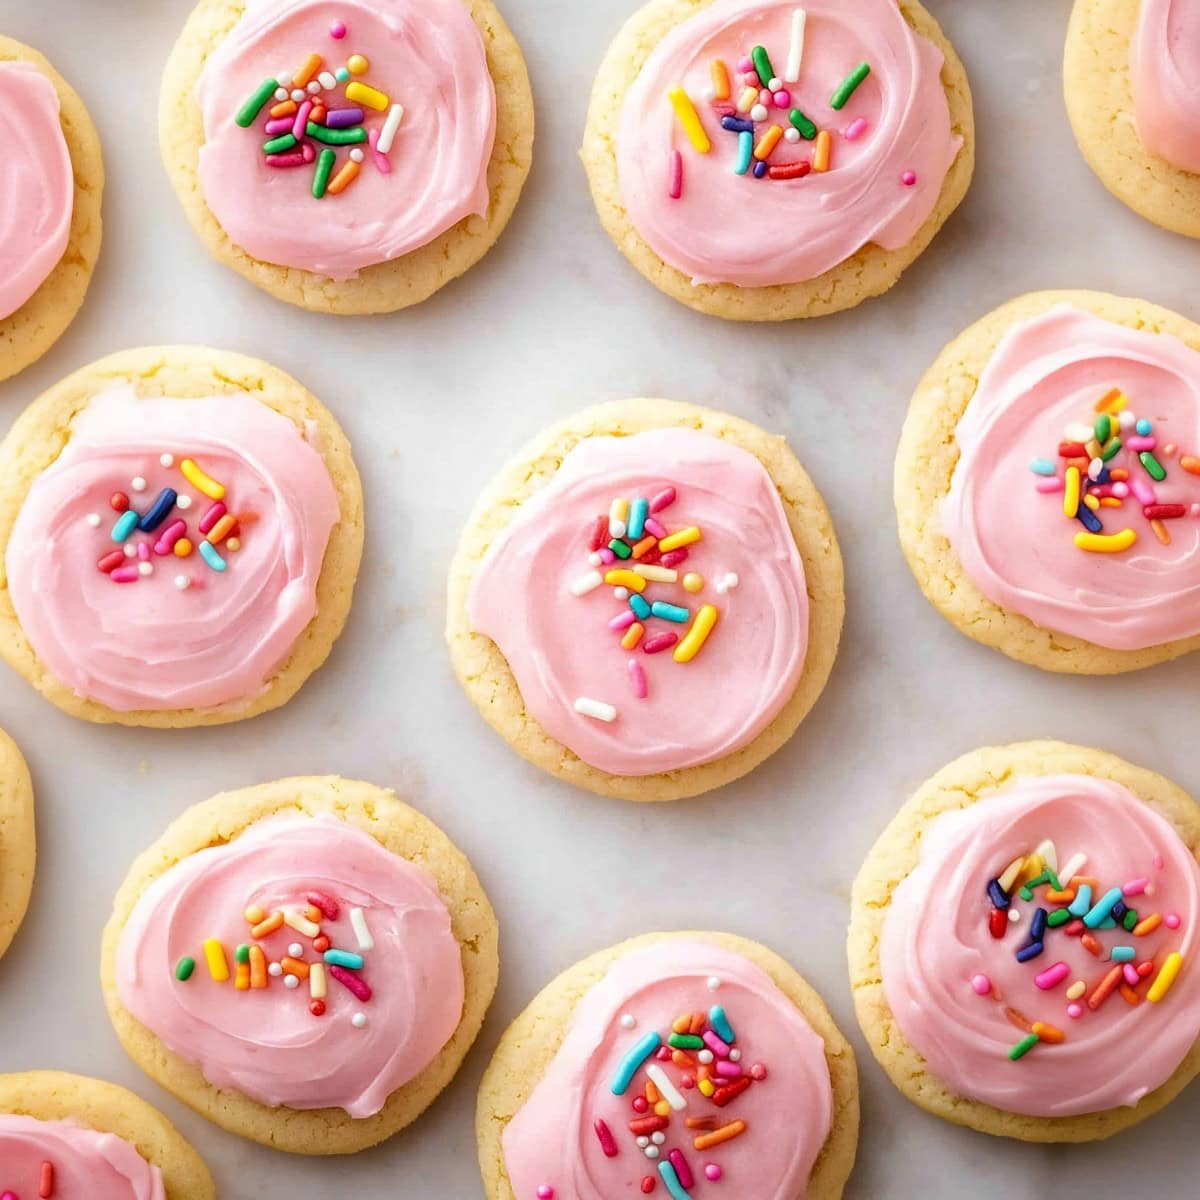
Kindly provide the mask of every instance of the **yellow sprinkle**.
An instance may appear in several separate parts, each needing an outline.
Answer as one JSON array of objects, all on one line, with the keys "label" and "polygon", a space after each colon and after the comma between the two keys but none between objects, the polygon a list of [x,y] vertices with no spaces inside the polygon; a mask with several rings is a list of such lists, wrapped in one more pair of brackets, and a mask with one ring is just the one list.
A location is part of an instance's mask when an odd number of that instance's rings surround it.
[{"label": "yellow sprinkle", "polygon": [[709,153],[711,144],[693,104],[683,87],[676,86],[670,89],[668,97],[679,121],[692,146],[700,153]]},{"label": "yellow sprinkle", "polygon": [[783,129],[777,125],[771,125],[766,130],[754,149],[753,153],[756,160],[762,161],[768,158],[783,135]]},{"label": "yellow sprinkle", "polygon": [[369,68],[369,61],[365,56],[356,53],[350,56],[347,62],[347,68],[351,74],[358,75],[364,74]]},{"label": "yellow sprinkle", "polygon": [[644,632],[644,627],[640,622],[635,622],[629,626],[621,640],[621,648],[628,651],[635,648],[639,643]]},{"label": "yellow sprinkle", "polygon": [[698,527],[692,526],[675,532],[660,540],[658,548],[664,553],[687,546],[701,540],[701,532]]},{"label": "yellow sprinkle", "polygon": [[730,79],[726,64],[721,59],[713,59],[710,64],[710,72],[713,88],[713,99],[718,100],[727,100],[730,96]]},{"label": "yellow sprinkle", "polygon": [[326,972],[324,963],[318,961],[310,964],[309,985],[311,999],[324,999],[327,993]]},{"label": "yellow sprinkle", "polygon": [[1068,1000],[1076,1000],[1080,998],[1085,994],[1087,987],[1086,982],[1082,980],[1078,980],[1070,985],[1065,994]]},{"label": "yellow sprinkle", "polygon": [[1098,511],[1100,507],[1100,499],[1090,494],[1088,494],[1083,497],[1083,501],[1086,506],[1093,511]]},{"label": "yellow sprinkle", "polygon": [[191,555],[194,547],[191,541],[186,538],[181,538],[175,542],[173,549],[175,555],[180,558],[185,558]]},{"label": "yellow sprinkle", "polygon": [[672,568],[666,568],[653,564],[638,563],[632,570],[635,574],[647,580],[656,582],[673,583],[678,580],[678,572]]},{"label": "yellow sprinkle", "polygon": [[185,458],[180,463],[180,470],[191,485],[210,498],[218,501],[224,499],[226,492],[225,487],[210,477],[190,458]]},{"label": "yellow sprinkle", "polygon": [[1113,388],[1098,401],[1094,409],[1098,413],[1118,414],[1128,406],[1128,397],[1119,389]]},{"label": "yellow sprinkle", "polygon": [[306,937],[314,938],[320,934],[320,927],[315,923],[309,921],[302,914],[288,908],[283,915],[284,924]]},{"label": "yellow sprinkle", "polygon": [[717,621],[718,611],[713,605],[705,605],[700,608],[688,632],[676,646],[673,655],[675,661],[681,663],[690,662],[700,650],[706,641]]},{"label": "yellow sprinkle", "polygon": [[1014,884],[1025,862],[1025,856],[1019,856],[1011,862],[1002,874],[998,878],[998,882],[1002,890],[1010,894]]},{"label": "yellow sprinkle", "polygon": [[830,165],[832,138],[829,130],[821,130],[817,136],[813,160],[813,171],[824,172],[828,170]]},{"label": "yellow sprinkle", "polygon": [[361,104],[378,111],[384,111],[389,108],[391,102],[389,97],[384,93],[368,85],[356,80],[347,84],[345,91],[346,99],[354,103]]},{"label": "yellow sprinkle", "polygon": [[1102,448],[1097,439],[1093,438],[1084,445],[1090,458],[1096,458],[1100,456],[1102,452]]},{"label": "yellow sprinkle", "polygon": [[246,908],[244,911],[244,917],[247,923],[251,925],[257,925],[266,918],[266,912],[259,906],[255,905]]},{"label": "yellow sprinkle", "polygon": [[690,572],[684,576],[682,582],[684,589],[690,593],[695,594],[702,590],[704,583],[703,577],[699,573]]},{"label": "yellow sprinkle", "polygon": [[616,498],[611,503],[609,516],[610,524],[619,523],[623,525],[627,524],[630,510],[630,501],[626,498]]},{"label": "yellow sprinkle", "polygon": [[1177,977],[1183,965],[1183,959],[1181,953],[1173,952],[1166,958],[1153,983],[1146,994],[1147,1000],[1153,1003],[1160,1001],[1165,995]]},{"label": "yellow sprinkle", "polygon": [[604,583],[617,587],[625,587],[632,591],[640,593],[645,590],[648,582],[645,578],[631,570],[617,568],[607,571],[604,577]]},{"label": "yellow sprinkle", "polygon": [[654,1105],[654,1111],[657,1116],[662,1117],[668,1117],[672,1111],[669,1102],[665,1101],[660,1101]]},{"label": "yellow sprinkle", "polygon": [[1080,470],[1076,467],[1068,467],[1066,473],[1063,506],[1064,515],[1072,519],[1076,517],[1078,511],[1080,499],[1081,481]]},{"label": "yellow sprinkle", "polygon": [[703,1079],[698,1082],[697,1086],[700,1092],[706,1097],[711,1097],[715,1092],[715,1087],[711,1080]]},{"label": "yellow sprinkle", "polygon": [[1137,533],[1132,528],[1110,535],[1092,533],[1084,530],[1075,534],[1074,541],[1077,547],[1086,551],[1101,553],[1118,553],[1131,547],[1137,540]]},{"label": "yellow sprinkle", "polygon": [[1046,864],[1042,855],[1035,852],[1027,856],[1017,878],[1017,882],[1023,884],[1035,878],[1045,870]]},{"label": "yellow sprinkle", "polygon": [[758,101],[758,90],[748,86],[742,92],[737,102],[736,108],[739,113],[748,113]]},{"label": "yellow sprinkle", "polygon": [[226,982],[230,977],[228,965],[224,948],[220,941],[214,938],[207,938],[203,944],[203,948],[206,961],[212,979],[217,982]]}]

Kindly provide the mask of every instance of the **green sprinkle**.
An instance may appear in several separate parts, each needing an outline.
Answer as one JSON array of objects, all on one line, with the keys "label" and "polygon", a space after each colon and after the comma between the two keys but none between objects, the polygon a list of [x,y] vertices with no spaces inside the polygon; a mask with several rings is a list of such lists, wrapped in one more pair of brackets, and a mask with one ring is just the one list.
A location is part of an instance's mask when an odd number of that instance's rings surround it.
[{"label": "green sprinkle", "polygon": [[1052,928],[1060,926],[1071,920],[1072,915],[1067,908],[1059,908],[1048,914],[1047,921],[1047,925]]},{"label": "green sprinkle", "polygon": [[1113,437],[1103,449],[1100,457],[1104,462],[1108,462],[1118,453],[1122,446],[1122,439],[1119,437]]},{"label": "green sprinkle", "polygon": [[1039,1039],[1037,1034],[1031,1033],[1022,1039],[1008,1051],[1008,1056],[1011,1061],[1016,1061],[1022,1057],[1027,1053],[1038,1043]]},{"label": "green sprinkle", "polygon": [[238,963],[249,963],[249,954],[250,948],[248,944],[241,944],[237,946],[235,953],[235,958]]},{"label": "green sprinkle", "polygon": [[195,967],[195,960],[190,957],[182,957],[176,967],[175,974],[178,981],[187,981],[193,974]]},{"label": "green sprinkle", "polygon": [[1154,480],[1160,482],[1166,478],[1166,474],[1165,470],[1155,457],[1153,453],[1149,451],[1142,451],[1139,455],[1139,459],[1146,470]]},{"label": "green sprinkle", "polygon": [[870,65],[866,62],[862,62],[850,73],[834,92],[830,101],[830,106],[835,110],[841,110],[854,92],[867,77],[870,73]]},{"label": "green sprinkle", "polygon": [[805,140],[814,140],[817,134],[817,127],[801,110],[794,108],[789,111],[789,121],[800,133]]},{"label": "green sprinkle", "polygon": [[263,144],[262,149],[264,154],[271,155],[282,153],[295,147],[298,140],[293,134],[288,133],[272,139]]},{"label": "green sprinkle", "polygon": [[627,543],[620,539],[613,539],[609,544],[608,548],[620,559],[628,559],[632,553],[632,549]]},{"label": "green sprinkle", "polygon": [[346,145],[365,142],[369,139],[366,130],[361,126],[343,129],[331,129],[308,121],[306,128],[306,134],[316,140],[328,145]]},{"label": "green sprinkle", "polygon": [[763,86],[768,87],[775,76],[767,51],[762,45],[754,47],[751,52],[751,58]]},{"label": "green sprinkle", "polygon": [[1098,418],[1094,427],[1096,438],[1102,445],[1109,440],[1111,430],[1111,422],[1110,417],[1106,414],[1101,414]]},{"label": "green sprinkle", "polygon": [[246,128],[252,124],[261,110],[272,97],[279,85],[275,79],[266,79],[255,92],[238,111],[235,116],[235,121],[238,126]]},{"label": "green sprinkle", "polygon": [[686,1050],[702,1050],[705,1044],[700,1037],[692,1035],[675,1034],[673,1033],[668,1040],[670,1046],[674,1048]]},{"label": "green sprinkle", "polygon": [[1138,913],[1134,910],[1128,908],[1122,920],[1123,927],[1127,931],[1131,931],[1138,922]]},{"label": "green sprinkle", "polygon": [[318,156],[312,184],[312,193],[315,198],[319,199],[324,197],[330,175],[336,159],[336,151],[327,148],[322,150]]},{"label": "green sprinkle", "polygon": [[1055,873],[1047,869],[1021,888],[1020,895],[1025,900],[1032,900],[1034,896],[1034,889],[1049,883],[1055,890],[1062,891],[1063,889]]}]

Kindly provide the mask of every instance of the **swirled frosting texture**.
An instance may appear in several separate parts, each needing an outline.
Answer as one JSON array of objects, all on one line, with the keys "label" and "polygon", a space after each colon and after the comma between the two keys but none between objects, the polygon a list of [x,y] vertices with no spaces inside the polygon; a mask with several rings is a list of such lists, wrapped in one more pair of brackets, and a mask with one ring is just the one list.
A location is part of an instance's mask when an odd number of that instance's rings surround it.
[{"label": "swirled frosting texture", "polygon": [[[746,451],[693,429],[662,429],[625,437],[587,437],[567,455],[551,483],[531,498],[491,546],[473,580],[467,603],[472,628],[497,643],[515,677],[527,710],[547,732],[591,766],[617,776],[647,775],[712,761],[746,745],[772,722],[799,682],[807,651],[809,606],[803,566],[775,487],[761,463]],[[582,596],[571,595],[571,584],[589,571],[587,530],[616,497],[652,497],[671,486],[678,498],[657,516],[671,531],[697,525],[703,533],[678,573],[697,572],[707,581],[701,593],[690,595],[677,585],[649,585],[644,596],[686,606],[694,613],[705,603],[718,608],[718,622],[699,654],[688,663],[675,663],[671,653],[623,652],[607,621],[628,608],[606,585]],[[574,711],[580,696],[616,706],[618,718],[609,724]],[[629,660],[641,663],[648,678],[648,698],[636,699],[629,683]],[[646,636],[688,628],[652,618],[646,622]],[[715,591],[716,580],[735,573],[739,584],[722,595]]]},{"label": "swirled frosting texture", "polygon": [[[1070,1116],[1134,1104],[1169,1078],[1200,1035],[1200,973],[1196,961],[1200,867],[1169,823],[1118,783],[1087,776],[1022,777],[1004,792],[938,818],[924,834],[919,866],[895,888],[880,944],[883,986],[899,1029],[951,1091],[1007,1111],[1045,1117]],[[1081,873],[1101,881],[1094,894],[1139,878],[1149,879],[1148,891],[1127,901],[1141,913],[1179,914],[1182,924],[1174,931],[1164,923],[1151,933],[1136,938],[1122,930],[1097,931],[1105,961],[1091,955],[1076,937],[1048,929],[1045,953],[1026,964],[1017,963],[1014,952],[1026,942],[1029,917],[1040,901],[1012,900],[1023,916],[1000,941],[990,936],[987,884],[1018,856],[1029,854],[1046,838],[1054,842],[1060,866],[1079,852],[1088,856]],[[1062,960],[1071,968],[1067,980],[1084,979],[1090,989],[1112,966],[1106,951],[1111,945],[1136,943],[1138,960],[1153,958],[1159,967],[1169,951],[1183,954],[1184,969],[1161,1002],[1131,1005],[1117,995],[1075,1020],[1066,1015],[1065,983],[1044,991],[1033,982],[1039,972]],[[1006,1055],[1023,1034],[1004,1015],[1005,1006],[1064,1030],[1065,1043],[1039,1045],[1016,1062]],[[991,978],[992,995],[978,996],[970,982],[980,972]]]},{"label": "swirled frosting texture", "polygon": [[[93,398],[71,425],[69,441],[55,462],[35,480],[15,521],[5,560],[12,599],[24,632],[45,668],[80,695],[118,711],[203,708],[246,703],[260,694],[316,612],[316,587],[330,533],[338,518],[337,496],[323,460],[290,421],[246,394],[196,399],[139,399],[132,387],[118,387]],[[186,519],[189,539],[199,545],[198,520],[212,502],[185,481],[178,464],[189,455],[225,486],[232,510],[256,518],[242,533],[242,547],[236,554],[222,547],[227,569],[218,575],[195,554],[185,560],[153,555],[154,575],[119,585],[96,567],[100,557],[113,551],[111,494],[123,490],[143,513],[163,488],[170,487],[192,500],[188,510],[175,509],[165,523]],[[158,532],[131,535],[127,544],[155,543]],[[185,592],[174,581],[181,571],[194,581]],[[143,492],[132,491],[131,480],[141,477],[148,484]],[[159,459],[170,453],[176,465],[164,467]],[[101,517],[98,529],[88,523],[92,513]]]},{"label": "swirled frosting texture", "polygon": [[90,1130],[65,1121],[44,1121],[21,1115],[0,1113],[0,1188],[22,1197],[37,1195],[43,1162],[54,1164],[54,1200],[166,1200],[160,1169],[146,1162],[130,1144],[114,1135]]},{"label": "swirled frosting texture", "polygon": [[[680,1013],[706,1013],[714,1003],[723,1006],[742,1050],[742,1066],[761,1062],[769,1073],[726,1107],[715,1107],[697,1090],[685,1089],[686,1109],[672,1113],[661,1160],[674,1148],[682,1151],[696,1180],[688,1194],[703,1200],[733,1193],[756,1200],[804,1200],[809,1176],[832,1126],[833,1093],[822,1040],[766,973],[738,954],[704,943],[673,939],[627,953],[577,1004],[563,1043],[535,1090],[503,1131],[504,1163],[516,1197],[535,1197],[544,1183],[566,1200],[604,1200],[635,1193],[640,1177],[658,1174],[655,1160],[644,1158],[627,1126],[637,1115],[630,1103],[648,1079],[644,1069],[637,1071],[626,1096],[613,1096],[610,1084],[628,1051],[652,1029],[666,1038]],[[696,1132],[683,1125],[688,1117],[713,1116],[723,1124],[740,1118],[749,1128],[743,1135],[703,1154],[692,1149]],[[614,1134],[620,1152],[614,1158],[605,1156],[593,1127],[602,1118]],[[708,1182],[701,1167],[706,1159],[720,1159],[722,1181]],[[680,1071],[669,1062],[658,1064],[678,1086]],[[625,1013],[635,1017],[636,1027],[626,1030],[619,1021]],[[721,982],[715,993],[706,984],[711,977]]]},{"label": "swirled frosting texture", "polygon": [[[745,287],[795,283],[815,279],[872,242],[890,250],[906,245],[933,211],[945,177],[962,144],[951,128],[948,103],[939,77],[944,57],[937,47],[911,30],[895,0],[813,0],[805,3],[807,30],[799,82],[786,84],[792,105],[835,134],[831,170],[792,180],[759,180],[733,173],[739,137],[722,129],[719,116],[701,97],[709,79],[709,61],[723,59],[734,78],[732,97],[741,92],[735,65],[757,45],[766,47],[777,73],[785,72],[795,0],[718,0],[672,30],[650,54],[624,101],[617,142],[618,169],[623,201],[635,228],[660,258],[700,283],[729,283]],[[713,147],[709,154],[696,153],[677,123],[666,93],[681,84],[692,97]],[[871,64],[871,73],[840,112],[830,108],[832,92],[861,60]],[[812,158],[813,142],[781,143],[769,160],[774,164]],[[683,196],[673,200],[668,193],[669,154],[675,148],[683,153]],[[788,110],[770,107],[767,121],[756,124],[756,142],[772,122],[788,129]],[[867,121],[867,131],[853,141],[841,135],[859,117]],[[905,187],[900,177],[911,169],[916,184]]]},{"label": "swirled frosting texture", "polygon": [[[487,172],[495,136],[497,102],[481,36],[464,4],[455,0],[258,0],[208,59],[196,88],[203,115],[205,142],[200,151],[199,175],[206,203],[232,241],[256,259],[344,281],[370,265],[393,260],[428,243],[466,217],[486,214],[489,199]],[[295,72],[311,52],[324,57],[323,70],[335,71],[355,52],[368,58],[370,69],[358,78],[405,106],[405,116],[389,155],[391,172],[380,173],[369,150],[357,180],[344,193],[313,199],[313,167],[275,169],[266,164],[261,146],[270,138],[263,128],[272,99],[249,129],[237,126],[233,115],[273,72]],[[347,37],[337,41],[328,34],[333,21],[347,25]],[[367,109],[367,126],[380,127],[382,115]],[[335,107],[350,107],[338,84]],[[338,165],[348,162],[348,149],[339,148]]]},{"label": "swirled frosting texture", "polygon": [[[211,1085],[235,1090],[264,1105],[301,1109],[340,1108],[356,1119],[376,1114],[390,1095],[425,1069],[454,1033],[462,1013],[465,986],[460,952],[446,907],[431,879],[415,866],[389,852],[367,834],[333,816],[279,817],[257,823],[231,843],[199,851],[171,867],[141,895],[121,936],[116,966],[121,1004],[172,1051],[197,1066]],[[274,976],[265,990],[236,991],[233,982],[217,983],[208,974],[202,949],[205,939],[218,938],[226,947],[232,972],[234,946],[251,940],[243,912],[251,904],[270,912],[305,907],[307,893],[316,889],[339,902],[339,917],[319,923],[334,948],[360,952],[349,910],[362,908],[374,946],[361,951],[365,960],[361,975],[373,994],[363,1003],[333,979],[328,980],[327,1013],[318,1017],[309,1012],[308,983],[290,991]],[[286,926],[258,941],[271,961],[280,961],[298,941],[308,962],[318,959],[309,939]],[[196,971],[188,982],[177,981],[174,967],[185,955],[196,959]],[[351,1024],[358,1011],[368,1018],[362,1029]]]},{"label": "swirled frosting texture", "polygon": [[1132,46],[1131,77],[1137,126],[1140,137],[1147,150],[1186,171],[1200,174],[1200,0],[1141,0],[1137,27]]},{"label": "swirled frosting texture", "polygon": [[21,62],[0,62],[0,109],[5,115],[0,127],[0,267],[0,320],[12,314],[34,294],[61,258],[67,247],[74,197],[72,165],[59,117],[59,100],[52,82],[32,65]]},{"label": "swirled frosting texture", "polygon": [[[967,574],[988,598],[1040,625],[1113,650],[1136,650],[1200,634],[1200,523],[1191,517],[1170,521],[1170,545],[1156,541],[1134,500],[1131,512],[1100,510],[1108,533],[1131,527],[1139,534],[1134,547],[1119,554],[1093,554],[1077,549],[1072,536],[1083,527],[1063,514],[1062,496],[1037,493],[1029,464],[1038,457],[1053,459],[1068,425],[1094,420],[1096,402],[1113,386],[1127,394],[1131,411],[1152,418],[1159,445],[1177,443],[1183,456],[1200,450],[1200,355],[1173,336],[1128,328],[1065,305],[1012,327],[997,347],[955,432],[960,457],[941,510],[944,530]],[[1200,501],[1200,482],[1166,457],[1167,481],[1153,485],[1159,503]],[[1149,479],[1133,453],[1124,449],[1108,466],[1124,466],[1142,479]]]}]

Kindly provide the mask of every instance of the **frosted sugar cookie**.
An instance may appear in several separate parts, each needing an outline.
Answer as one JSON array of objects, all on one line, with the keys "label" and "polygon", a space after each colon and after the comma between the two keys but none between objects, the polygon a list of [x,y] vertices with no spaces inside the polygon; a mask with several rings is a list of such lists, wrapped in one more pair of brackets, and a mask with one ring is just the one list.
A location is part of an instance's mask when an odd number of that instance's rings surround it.
[{"label": "frosted sugar cookie", "polygon": [[33,789],[29,770],[17,746],[4,731],[0,729],[0,957],[8,949],[26,914],[33,885],[36,861],[36,846]]}]

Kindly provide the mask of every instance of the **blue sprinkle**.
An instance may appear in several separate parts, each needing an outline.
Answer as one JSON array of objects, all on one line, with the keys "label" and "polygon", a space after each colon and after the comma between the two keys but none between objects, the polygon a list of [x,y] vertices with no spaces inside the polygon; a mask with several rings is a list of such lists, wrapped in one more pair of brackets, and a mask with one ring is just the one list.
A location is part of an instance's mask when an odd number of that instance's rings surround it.
[{"label": "blue sprinkle", "polygon": [[1113,907],[1110,916],[1116,921],[1120,921],[1125,915],[1128,909],[1123,901],[1119,901]]},{"label": "blue sprinkle", "polygon": [[207,539],[199,544],[198,550],[207,565],[216,572],[225,572],[227,564]]},{"label": "blue sprinkle", "polygon": [[1085,504],[1081,501],[1076,515],[1078,520],[1090,531],[1094,533],[1101,533],[1103,530],[1103,525],[1093,511]]},{"label": "blue sprinkle", "polygon": [[335,72],[335,77],[338,82],[347,82],[350,78],[350,74],[349,69],[343,66],[338,68]]},{"label": "blue sprinkle", "polygon": [[1118,927],[1118,924],[1111,916],[1104,919],[1097,928],[1104,930],[1113,929]]},{"label": "blue sprinkle", "polygon": [[768,164],[764,161],[757,161],[754,166],[753,173],[756,178],[762,178],[768,173]]},{"label": "blue sprinkle", "polygon": [[638,1041],[623,1060],[612,1081],[610,1087],[612,1094],[619,1096],[626,1092],[635,1074],[648,1057],[657,1050],[661,1043],[660,1034],[651,1030]]},{"label": "blue sprinkle", "polygon": [[1087,884],[1081,884],[1077,890],[1076,897],[1069,906],[1068,910],[1073,916],[1082,917],[1090,909],[1092,901],[1092,886]]},{"label": "blue sprinkle", "polygon": [[178,494],[171,488],[164,488],[146,514],[142,516],[138,523],[138,528],[145,532],[153,532],[162,524],[175,506]]},{"label": "blue sprinkle", "polygon": [[734,132],[749,132],[752,134],[754,130],[754,124],[752,121],[732,116],[727,116],[722,118],[721,124],[724,129]]},{"label": "blue sprinkle", "polygon": [[724,1008],[720,1006],[715,1006],[710,1009],[709,1018],[714,1031],[726,1044],[732,1044],[736,1041],[734,1032],[728,1021]]},{"label": "blue sprinkle", "polygon": [[1028,944],[1016,952],[1015,956],[1018,962],[1024,963],[1042,954],[1045,945],[1040,941],[1036,941]]},{"label": "blue sprinkle", "polygon": [[635,593],[630,595],[628,602],[630,607],[640,620],[644,620],[651,615],[651,605],[644,600],[640,594]]},{"label": "blue sprinkle", "polygon": [[673,1164],[668,1161],[660,1161],[658,1165],[659,1172],[664,1182],[666,1189],[672,1200],[692,1200],[690,1193],[683,1187]]},{"label": "blue sprinkle", "polygon": [[324,953],[324,960],[328,963],[356,971],[362,969],[364,961],[361,955],[335,948],[328,950]]},{"label": "blue sprinkle", "polygon": [[1111,953],[1111,961],[1123,963],[1132,961],[1135,957],[1135,951],[1134,947],[1128,946],[1117,946],[1112,948]]},{"label": "blue sprinkle", "polygon": [[1145,418],[1141,418],[1136,423],[1136,432],[1142,436],[1148,436],[1152,431],[1153,426],[1150,420]]},{"label": "blue sprinkle", "polygon": [[734,173],[738,175],[744,175],[749,171],[753,152],[753,133],[749,131],[740,131],[738,135],[739,142],[737,159],[734,168]]},{"label": "blue sprinkle", "polygon": [[1090,929],[1094,929],[1100,926],[1105,920],[1110,918],[1111,909],[1121,898],[1123,893],[1121,887],[1114,887],[1107,892],[1086,914],[1083,918],[1084,924]]},{"label": "blue sprinkle", "polygon": [[686,623],[690,617],[689,609],[661,601],[656,601],[650,607],[651,614],[656,617],[677,623]]},{"label": "blue sprinkle", "polygon": [[987,885],[987,893],[994,907],[998,909],[1007,909],[1009,906],[1010,897],[1004,890],[997,879],[990,879]]},{"label": "blue sprinkle", "polygon": [[1030,941],[1033,943],[1041,942],[1046,929],[1048,914],[1046,909],[1039,907],[1035,911],[1032,917],[1030,927]]},{"label": "blue sprinkle", "polygon": [[627,529],[627,539],[632,542],[640,540],[643,536],[644,532],[645,521],[648,515],[648,501],[642,497],[638,497],[631,502]]},{"label": "blue sprinkle", "polygon": [[124,542],[134,531],[140,519],[139,514],[131,508],[125,511],[117,520],[111,531],[111,540],[115,543]]},{"label": "blue sprinkle", "polygon": [[1030,469],[1036,474],[1043,476],[1054,476],[1056,473],[1056,467],[1054,463],[1047,459],[1043,458],[1035,458],[1030,464]]}]

